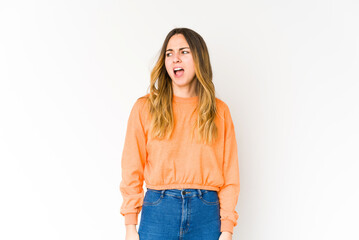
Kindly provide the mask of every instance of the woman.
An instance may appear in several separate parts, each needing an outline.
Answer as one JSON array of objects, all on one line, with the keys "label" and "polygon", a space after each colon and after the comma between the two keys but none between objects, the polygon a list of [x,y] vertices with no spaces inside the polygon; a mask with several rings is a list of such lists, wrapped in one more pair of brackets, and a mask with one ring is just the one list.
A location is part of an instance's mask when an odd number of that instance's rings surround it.
[{"label": "woman", "polygon": [[[228,240],[232,239],[233,227],[237,225],[238,214],[235,209],[240,191],[237,146],[234,127],[228,106],[215,96],[215,90],[212,80],[212,71],[207,46],[199,34],[189,28],[176,28],[169,32],[163,44],[159,58],[151,73],[150,93],[137,99],[133,106],[129,116],[121,164],[122,170],[122,178],[120,189],[123,199],[121,214],[125,217],[126,231],[126,240],[158,240],[185,239]],[[141,217],[138,234],[136,228],[140,211]],[[144,196],[143,181],[145,181],[147,190]]]}]

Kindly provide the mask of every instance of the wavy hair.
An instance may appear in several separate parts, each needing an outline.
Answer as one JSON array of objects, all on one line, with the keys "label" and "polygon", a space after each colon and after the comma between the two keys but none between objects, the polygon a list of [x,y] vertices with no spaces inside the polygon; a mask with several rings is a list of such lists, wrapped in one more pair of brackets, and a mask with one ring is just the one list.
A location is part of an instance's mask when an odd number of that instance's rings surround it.
[{"label": "wavy hair", "polygon": [[[165,65],[165,60],[166,48],[171,37],[176,34],[182,34],[189,45],[192,55],[194,63],[195,73],[194,79],[197,83],[198,104],[194,111],[197,112],[197,119],[192,127],[191,139],[195,135],[199,136],[198,140],[202,141],[207,144],[213,143],[218,135],[218,130],[214,120],[217,113],[215,89],[212,79],[212,70],[208,50],[205,42],[201,36],[196,32],[187,28],[175,28],[169,32],[164,41],[157,61],[151,72],[150,90],[148,98],[151,121],[150,128],[150,137],[162,139],[164,138],[169,139],[174,128],[174,120],[172,104],[173,95],[172,80],[168,74]],[[197,134],[193,131],[197,129]]]}]

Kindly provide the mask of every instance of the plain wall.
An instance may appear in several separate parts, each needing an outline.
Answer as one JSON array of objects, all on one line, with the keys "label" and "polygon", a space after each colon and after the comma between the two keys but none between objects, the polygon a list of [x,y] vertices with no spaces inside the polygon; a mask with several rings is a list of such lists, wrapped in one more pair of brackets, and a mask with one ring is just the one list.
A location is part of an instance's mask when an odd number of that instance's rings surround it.
[{"label": "plain wall", "polygon": [[358,188],[359,104],[359,3],[353,0],[253,1],[80,1],[0,1],[0,12],[0,238],[8,240],[19,239],[56,240],[71,239],[125,239],[124,217],[119,214],[122,201],[119,189],[121,178],[121,157],[129,112],[136,99],[146,93],[150,78],[150,72],[167,33],[175,27],[189,27],[203,36],[209,48],[217,96],[228,104],[234,121],[239,153],[241,190],[237,207],[239,218],[232,239],[251,240],[277,240],[358,239],[359,192]]}]

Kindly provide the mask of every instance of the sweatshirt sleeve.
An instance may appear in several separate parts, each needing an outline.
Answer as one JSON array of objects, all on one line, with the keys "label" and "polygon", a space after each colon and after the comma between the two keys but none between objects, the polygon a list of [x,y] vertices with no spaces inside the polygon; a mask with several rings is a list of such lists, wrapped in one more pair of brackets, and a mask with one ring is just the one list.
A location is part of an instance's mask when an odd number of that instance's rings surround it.
[{"label": "sweatshirt sleeve", "polygon": [[146,158],[146,137],[143,123],[141,119],[141,113],[144,102],[138,99],[133,106],[130,113],[127,124],[127,127],[121,163],[122,175],[122,179],[120,185],[120,190],[123,200],[120,211],[121,215],[125,217],[125,224],[138,224],[138,214],[141,212],[144,195],[143,187],[144,175],[143,177]]},{"label": "sweatshirt sleeve", "polygon": [[235,209],[238,199],[240,189],[238,156],[237,149],[237,145],[234,126],[228,106],[225,103],[224,117],[225,121],[224,152],[223,172],[224,182],[223,186],[221,186],[218,193],[220,204],[221,230],[221,232],[226,231],[230,231],[233,235],[233,229],[237,224],[237,220],[239,216]]}]

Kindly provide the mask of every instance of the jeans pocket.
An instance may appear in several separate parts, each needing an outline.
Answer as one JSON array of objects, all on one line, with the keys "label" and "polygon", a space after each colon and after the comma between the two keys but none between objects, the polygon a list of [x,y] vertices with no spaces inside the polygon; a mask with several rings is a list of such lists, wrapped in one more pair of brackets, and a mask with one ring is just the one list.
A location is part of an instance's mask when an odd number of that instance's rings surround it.
[{"label": "jeans pocket", "polygon": [[146,192],[146,193],[143,200],[143,205],[146,206],[154,206],[159,204],[163,198],[163,194],[162,196],[161,191],[151,190],[148,189]]},{"label": "jeans pocket", "polygon": [[207,191],[203,191],[199,198],[205,205],[217,205],[219,204],[219,200],[218,195],[216,191],[212,191],[208,190]]}]

